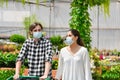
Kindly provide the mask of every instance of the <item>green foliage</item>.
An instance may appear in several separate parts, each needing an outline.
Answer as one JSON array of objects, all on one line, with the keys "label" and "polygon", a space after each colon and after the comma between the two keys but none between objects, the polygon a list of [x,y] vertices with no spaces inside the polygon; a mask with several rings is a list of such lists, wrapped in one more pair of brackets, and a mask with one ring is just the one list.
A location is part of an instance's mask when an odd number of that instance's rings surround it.
[{"label": "green foliage", "polygon": [[[10,53],[8,52],[9,53],[4,53],[0,52],[0,67],[6,67],[15,68],[16,59],[18,55],[17,53],[15,54]],[[22,67],[27,68],[28,68],[28,62],[26,58],[22,66]]]},{"label": "green foliage", "polygon": [[96,67],[100,67],[100,62],[99,64],[100,59],[98,55],[99,52],[98,49],[94,48],[96,49],[90,49],[89,53],[90,59],[94,61],[94,66]]},{"label": "green foliage", "polygon": [[91,41],[91,35],[90,37],[91,28],[90,30],[91,24],[90,20],[91,22],[91,20],[89,16],[88,9],[88,4],[86,4],[86,1],[84,1],[78,0],[80,1],[76,0],[73,0],[71,4],[71,14],[70,12],[71,17],[69,25],[70,25],[70,28],[75,29],[77,29],[80,33],[80,35],[83,40],[85,44],[85,47],[89,48],[88,49],[88,51],[91,47],[90,43]]},{"label": "green foliage", "polygon": [[104,66],[100,67],[102,71],[102,74],[100,73],[98,68],[96,68],[96,72],[92,73],[92,76],[94,80],[120,80],[120,65],[116,65],[112,66]]},{"label": "green foliage", "polygon": [[17,49],[18,50],[20,50],[21,49],[23,44],[18,44]]},{"label": "green foliage", "polygon": [[70,12],[71,17],[69,25],[70,25],[70,28],[75,29],[77,29],[79,31],[82,38],[85,44],[85,45],[88,49],[89,51],[91,47],[90,43],[91,41],[91,37],[90,35],[91,31],[90,26],[91,28],[91,21],[90,16],[88,12],[89,5],[90,7],[97,6],[95,5],[101,6],[102,10],[103,8],[104,10],[105,15],[109,15],[109,8],[110,0],[73,0],[71,4],[71,14]]},{"label": "green foliage", "polygon": [[58,68],[58,60],[53,60],[52,63],[52,69],[55,70]]},{"label": "green foliage", "polygon": [[116,65],[114,66],[113,66],[109,69],[111,70],[107,70],[103,72],[102,77],[103,79],[101,80],[120,80],[120,65]]},{"label": "green foliage", "polygon": [[120,51],[119,53],[115,48],[112,52],[112,54],[116,56],[119,55],[120,55]]},{"label": "green foliage", "polygon": [[0,75],[0,80],[5,80],[11,76],[13,76],[15,74],[15,70],[0,70],[0,73],[1,77]]},{"label": "green foliage", "polygon": [[60,49],[66,46],[65,43],[60,44],[58,47],[59,52],[60,50]]},{"label": "green foliage", "polygon": [[29,35],[29,29],[30,25],[37,21],[36,15],[32,15],[28,17],[25,17],[23,23],[26,31],[27,37],[28,39]]},{"label": "green foliage", "polygon": [[[103,50],[100,51],[96,48],[89,51],[90,54],[91,64],[95,64],[93,65],[92,66],[92,70],[91,68],[92,72],[92,76],[94,80],[120,80],[120,66],[119,62],[120,62],[118,59],[112,59],[112,58],[105,56],[107,57],[103,60],[100,60],[100,56],[98,56],[102,53],[100,52],[103,51]],[[109,52],[110,53],[113,52],[116,54],[116,53],[120,53],[116,50],[112,50],[114,51],[109,50],[107,51],[108,50],[104,50],[104,53],[104,54]]]},{"label": "green foliage", "polygon": [[4,55],[1,51],[0,56],[0,67],[9,67],[14,68],[15,66],[16,58],[18,54],[5,53]]},{"label": "green foliage", "polygon": [[[14,68],[12,69],[6,69],[0,70],[0,76],[1,74],[0,79],[1,80],[6,80],[12,76],[14,76],[15,72]],[[20,75],[22,75],[22,74],[24,70],[24,69],[23,67],[20,71]]]},{"label": "green foliage", "polygon": [[62,43],[62,40],[60,35],[56,36],[54,36],[50,37],[50,42],[51,40],[52,44],[56,46]]},{"label": "green foliage", "polygon": [[28,65],[28,61],[29,60],[25,59],[23,65],[21,65],[25,68],[29,68]]},{"label": "green foliage", "polygon": [[101,7],[101,8],[104,12],[105,16],[109,15],[109,10],[110,0],[87,0],[87,4],[88,3],[90,7],[93,7],[97,5]]},{"label": "green foliage", "polygon": [[24,36],[17,34],[12,34],[14,35],[10,36],[10,41],[15,42],[20,44],[24,43],[24,42],[26,38]]},{"label": "green foliage", "polygon": [[6,1],[6,7],[8,4],[8,0],[0,0],[0,8],[2,6],[3,8],[3,5]]},{"label": "green foliage", "polygon": [[96,73],[98,72],[92,73],[92,76],[93,80],[102,80],[101,77],[102,76],[98,73]]},{"label": "green foliage", "polygon": [[50,40],[54,48],[55,47],[59,49],[57,50],[59,50],[66,45],[64,44],[62,39],[60,35],[56,35],[58,36],[54,36],[50,37]]},{"label": "green foliage", "polygon": [[[4,6],[3,5],[5,2],[7,7],[8,3],[8,0],[0,0],[0,6]],[[18,2],[18,1],[22,3],[24,6],[26,1],[31,1],[29,0],[13,0],[17,2]],[[39,5],[40,0],[35,0],[37,5],[38,3]],[[43,0],[45,1],[47,0]]]}]

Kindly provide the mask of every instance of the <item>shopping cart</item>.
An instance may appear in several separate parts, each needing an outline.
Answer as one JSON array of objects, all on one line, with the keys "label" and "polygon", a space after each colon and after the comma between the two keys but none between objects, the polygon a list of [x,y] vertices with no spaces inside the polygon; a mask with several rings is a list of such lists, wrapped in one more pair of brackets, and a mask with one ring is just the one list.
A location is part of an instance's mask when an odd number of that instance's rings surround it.
[{"label": "shopping cart", "polygon": [[[33,76],[21,76],[16,80],[39,80],[39,77]],[[7,79],[8,80],[14,80],[13,77],[14,76],[12,76]],[[52,80],[50,78],[46,78],[45,80]]]}]

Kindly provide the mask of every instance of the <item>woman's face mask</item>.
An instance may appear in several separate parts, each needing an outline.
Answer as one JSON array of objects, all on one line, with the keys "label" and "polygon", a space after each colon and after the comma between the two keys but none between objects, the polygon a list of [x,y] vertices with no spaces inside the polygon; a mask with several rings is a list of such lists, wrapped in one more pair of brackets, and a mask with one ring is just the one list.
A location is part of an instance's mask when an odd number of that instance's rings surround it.
[{"label": "woman's face mask", "polygon": [[71,45],[74,41],[73,42],[72,37],[66,37],[66,40],[64,41],[66,45]]},{"label": "woman's face mask", "polygon": [[33,37],[38,39],[39,38],[43,37],[42,36],[42,32],[33,32]]}]

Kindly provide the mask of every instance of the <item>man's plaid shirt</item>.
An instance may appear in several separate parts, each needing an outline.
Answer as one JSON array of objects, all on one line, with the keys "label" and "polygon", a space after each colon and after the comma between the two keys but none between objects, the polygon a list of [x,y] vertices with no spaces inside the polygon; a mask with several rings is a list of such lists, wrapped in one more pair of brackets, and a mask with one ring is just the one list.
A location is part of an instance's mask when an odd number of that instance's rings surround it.
[{"label": "man's plaid shirt", "polygon": [[[31,76],[40,76],[38,77],[43,76],[45,69],[45,62],[48,61],[51,63],[52,63],[52,45],[49,40],[46,39],[42,37],[38,42],[39,43],[35,43],[34,40],[35,39],[27,39],[24,43],[22,47],[18,56],[17,61],[19,60],[23,62],[26,57],[28,61],[29,73],[27,73]],[[52,77],[51,76],[51,69],[50,72],[48,76]]]}]

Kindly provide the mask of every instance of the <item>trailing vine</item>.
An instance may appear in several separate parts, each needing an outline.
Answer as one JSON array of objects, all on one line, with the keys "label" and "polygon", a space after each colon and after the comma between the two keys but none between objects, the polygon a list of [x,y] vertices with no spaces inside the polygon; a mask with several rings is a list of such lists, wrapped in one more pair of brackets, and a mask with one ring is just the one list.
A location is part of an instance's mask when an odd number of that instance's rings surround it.
[{"label": "trailing vine", "polygon": [[110,0],[73,0],[71,4],[71,10],[70,14],[71,18],[69,23],[70,27],[70,28],[75,29],[76,29],[80,32],[80,36],[81,36],[85,44],[85,47],[89,48],[88,49],[89,51],[91,47],[91,43],[90,45],[91,41],[91,37],[90,35],[91,31],[90,26],[91,28],[91,21],[90,16],[88,11],[89,7],[97,6],[101,6],[102,9],[103,7],[105,15],[109,15],[109,6]]},{"label": "trailing vine", "polygon": [[100,6],[100,7],[103,11],[105,15],[105,16],[109,15],[109,10],[110,0],[87,0],[87,4],[88,3],[90,7],[99,6]]},{"label": "trailing vine", "polygon": [[88,49],[88,50],[92,47],[90,45],[91,39],[90,35],[91,29],[90,31],[91,24],[90,20],[91,22],[91,20],[89,16],[88,9],[88,5],[86,1],[84,0],[73,0],[73,2],[71,4],[71,14],[70,12],[71,17],[69,25],[70,25],[70,28],[75,29],[76,29],[80,32],[80,36],[81,36],[85,44],[85,45]]},{"label": "trailing vine", "polygon": [[[8,0],[0,0],[0,6],[4,6],[3,5],[5,2],[7,6],[8,3]],[[14,0],[12,1],[21,2],[24,6],[26,1],[28,2],[31,0]],[[33,0],[37,3],[35,4],[38,5],[40,1],[41,0]],[[45,1],[47,0],[43,0]]]}]

